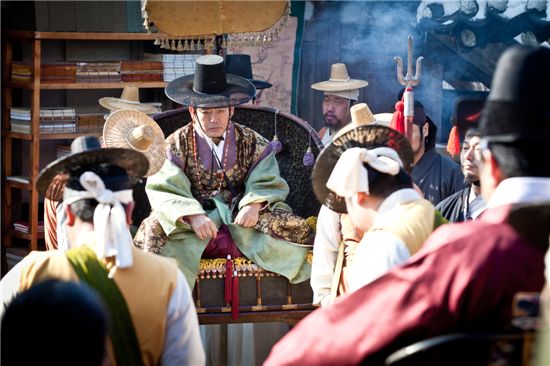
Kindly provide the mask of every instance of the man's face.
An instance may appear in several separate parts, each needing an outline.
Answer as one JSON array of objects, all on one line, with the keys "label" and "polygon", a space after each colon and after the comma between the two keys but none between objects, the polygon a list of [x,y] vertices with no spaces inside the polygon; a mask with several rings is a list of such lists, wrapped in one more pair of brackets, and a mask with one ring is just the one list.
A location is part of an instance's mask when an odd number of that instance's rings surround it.
[{"label": "man's face", "polygon": [[481,158],[481,150],[479,146],[480,137],[474,136],[464,140],[460,156],[461,165],[464,176],[466,182],[470,184],[479,182],[479,165]]},{"label": "man's face", "polygon": [[228,125],[230,117],[233,115],[234,107],[207,108],[196,108],[190,107],[190,112],[195,122],[197,117],[201,126],[208,137],[213,138],[222,137]]},{"label": "man's face", "polygon": [[416,156],[424,147],[424,142],[429,130],[429,124],[426,122],[422,128],[422,131],[420,127],[420,126],[414,123],[412,125],[412,142],[411,147],[412,145],[413,152]]},{"label": "man's face", "polygon": [[347,124],[349,121],[350,116],[349,111],[350,102],[348,99],[337,96],[331,95],[325,95],[323,99],[322,108],[323,106],[323,114],[325,122],[325,126],[333,130],[338,130]]}]

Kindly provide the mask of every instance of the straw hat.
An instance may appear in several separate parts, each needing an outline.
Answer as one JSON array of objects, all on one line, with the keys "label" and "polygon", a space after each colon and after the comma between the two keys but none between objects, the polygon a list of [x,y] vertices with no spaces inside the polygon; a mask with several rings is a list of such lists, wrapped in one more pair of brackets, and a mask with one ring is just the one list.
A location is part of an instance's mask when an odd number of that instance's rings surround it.
[{"label": "straw hat", "polygon": [[336,63],[331,65],[331,71],[329,80],[316,83],[310,86],[314,89],[329,92],[347,91],[350,90],[359,89],[367,86],[368,82],[363,80],[351,79],[349,75],[345,64],[341,63]]},{"label": "straw hat", "polygon": [[333,141],[326,146],[319,155],[312,172],[312,182],[313,190],[318,200],[332,210],[336,212],[343,213],[347,212],[345,200],[327,188],[326,184],[337,162],[344,151],[353,147],[358,147],[372,149],[379,147],[389,147],[393,149],[397,152],[403,163],[403,167],[405,171],[410,172],[413,164],[413,153],[412,148],[406,137],[394,130],[388,127],[372,124],[367,125],[361,125],[353,128],[341,135],[334,138]]},{"label": "straw hat", "polygon": [[212,108],[233,106],[245,103],[252,99],[256,94],[256,88],[251,82],[244,78],[230,74],[226,74],[223,57],[216,55],[203,55],[196,59],[195,68],[195,74],[183,76],[173,80],[166,85],[165,93],[170,99],[179,104],[201,108]]},{"label": "straw hat", "polygon": [[145,176],[149,176],[154,174],[159,171],[164,162],[166,154],[166,147],[165,138],[163,132],[157,123],[149,116],[141,112],[133,110],[121,110],[112,113],[107,119],[104,126],[103,135],[104,143],[106,147],[112,147],[132,149],[143,153],[149,161],[149,168]]},{"label": "straw hat", "polygon": [[139,100],[139,88],[135,86],[131,85],[126,85],[123,90],[120,98],[108,97],[104,97],[99,99],[99,104],[105,108],[114,111],[123,109],[130,110],[136,110],[148,114],[153,114],[159,112],[158,109],[153,106],[145,104],[141,104]]},{"label": "straw hat", "polygon": [[336,133],[334,138],[336,138],[356,127],[364,125],[368,125],[376,122],[376,119],[372,113],[370,109],[366,103],[360,103],[355,105],[350,108],[351,119],[351,123],[350,123],[343,127]]},{"label": "straw hat", "polygon": [[123,168],[134,183],[144,176],[149,167],[149,163],[145,155],[137,151],[125,148],[102,148],[98,138],[94,136],[79,136],[71,144],[71,153],[48,164],[40,173],[36,182],[36,186],[39,193],[44,194],[47,198],[54,199],[53,192],[49,187],[59,173],[68,172],[69,170],[88,165],[106,163]]}]

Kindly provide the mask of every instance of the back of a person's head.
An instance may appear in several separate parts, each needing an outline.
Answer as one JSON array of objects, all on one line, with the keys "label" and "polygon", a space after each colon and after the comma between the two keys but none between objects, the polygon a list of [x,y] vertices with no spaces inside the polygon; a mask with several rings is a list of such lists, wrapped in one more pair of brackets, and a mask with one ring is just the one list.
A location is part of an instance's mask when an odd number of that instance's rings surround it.
[{"label": "back of a person's head", "polygon": [[550,111],[547,106],[550,96],[550,91],[547,87],[550,83],[550,73],[548,69],[550,62],[550,50],[543,47],[512,47],[503,53],[497,64],[489,96],[486,102],[480,118],[479,130],[482,138],[487,142],[504,178],[525,176],[540,177],[550,177],[550,163],[546,159],[550,154]]},{"label": "back of a person's head", "polygon": [[[79,180],[81,175],[85,172],[89,171],[98,175],[103,181],[106,188],[114,192],[133,188],[133,183],[124,169],[118,166],[105,163],[79,167],[72,170],[67,183],[67,187],[74,190],[81,191],[86,190],[82,186]],[[82,199],[71,204],[71,210],[77,217],[86,222],[92,222],[94,210],[98,203],[95,199]]]},{"label": "back of a person's head", "polygon": [[367,169],[368,175],[369,191],[369,195],[384,199],[396,191],[407,188],[413,188],[413,184],[411,176],[401,167],[397,176],[379,172],[366,163],[362,165]]},{"label": "back of a person's head", "polygon": [[101,365],[106,356],[107,318],[107,313],[100,299],[96,293],[84,284],[54,280],[48,280],[35,285],[16,296],[6,309],[2,319],[1,332],[2,351],[1,356],[1,364],[5,366],[14,365]]}]

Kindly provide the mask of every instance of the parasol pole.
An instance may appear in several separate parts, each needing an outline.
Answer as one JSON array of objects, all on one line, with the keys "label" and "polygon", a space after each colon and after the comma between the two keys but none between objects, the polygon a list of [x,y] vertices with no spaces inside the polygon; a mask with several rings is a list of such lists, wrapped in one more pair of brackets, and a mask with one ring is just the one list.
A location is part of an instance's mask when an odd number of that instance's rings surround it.
[{"label": "parasol pole", "polygon": [[403,76],[403,61],[398,55],[394,59],[397,65],[397,78],[401,85],[405,86],[405,91],[403,96],[404,104],[405,135],[412,144],[412,125],[414,113],[414,96],[413,87],[419,85],[421,74],[421,64],[423,57],[421,56],[416,59],[416,72],[413,77],[413,63],[412,59],[413,39],[411,35],[408,36],[407,59],[407,71],[405,76]]}]

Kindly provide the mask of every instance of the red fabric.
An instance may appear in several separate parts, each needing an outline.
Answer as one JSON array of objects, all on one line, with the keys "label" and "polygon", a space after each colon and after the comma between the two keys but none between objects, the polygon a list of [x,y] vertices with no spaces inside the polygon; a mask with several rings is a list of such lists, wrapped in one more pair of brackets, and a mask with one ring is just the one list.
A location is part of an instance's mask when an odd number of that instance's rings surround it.
[{"label": "red fabric", "polygon": [[232,291],[232,283],[233,267],[232,263],[231,256],[228,256],[225,266],[224,299],[227,304],[231,303]]},{"label": "red fabric", "polygon": [[239,315],[239,285],[238,278],[236,270],[233,274],[232,295],[231,309],[232,319],[237,319]]},{"label": "red fabric", "polygon": [[363,363],[370,365],[382,364],[388,355],[400,348],[422,339],[453,332],[501,329],[510,322],[513,297],[517,291],[540,291],[544,283],[544,250],[528,244],[504,221],[508,214],[507,206],[487,210],[478,220],[465,223],[442,226],[432,234],[421,250],[406,263],[348,296],[342,296],[335,304],[317,310],[303,320],[275,346],[264,365],[349,365]]},{"label": "red fabric", "polygon": [[202,254],[202,258],[227,258],[227,255],[229,255],[233,258],[242,257],[244,256],[238,248],[235,243],[231,236],[229,229],[226,225],[222,225],[218,230],[216,237],[211,239]]},{"label": "red fabric", "polygon": [[454,156],[460,153],[460,139],[458,129],[456,125],[452,127],[452,128],[449,135],[447,147],[447,151],[453,156]]},{"label": "red fabric", "polygon": [[404,103],[403,98],[400,102],[399,100],[395,105],[395,111],[392,117],[392,119],[390,125],[391,128],[399,132],[404,135],[405,133],[404,109]]}]

